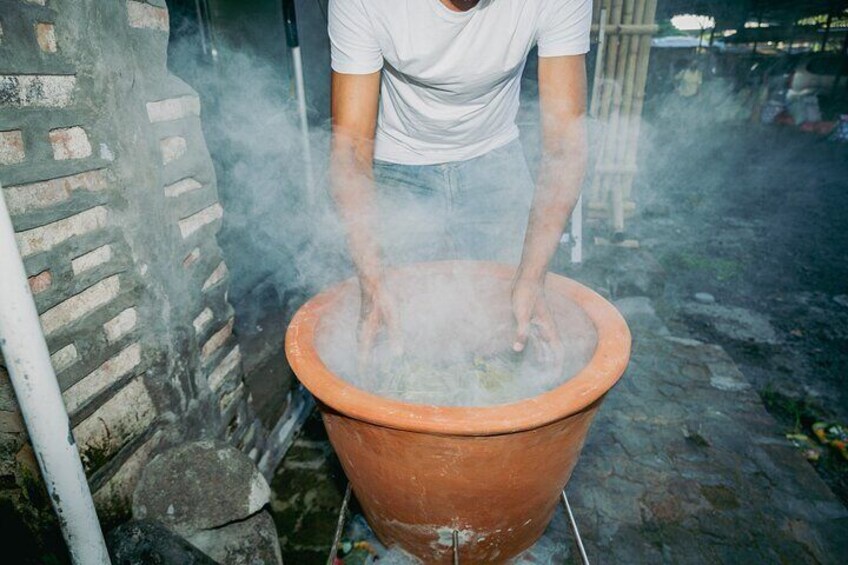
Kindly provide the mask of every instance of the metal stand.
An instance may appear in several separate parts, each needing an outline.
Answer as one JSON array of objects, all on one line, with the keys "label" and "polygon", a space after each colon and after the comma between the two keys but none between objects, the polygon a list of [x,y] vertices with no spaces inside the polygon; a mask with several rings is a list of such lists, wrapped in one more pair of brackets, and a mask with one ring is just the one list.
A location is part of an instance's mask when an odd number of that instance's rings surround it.
[{"label": "metal stand", "polygon": [[[344,527],[345,520],[351,494],[351,488],[350,483],[348,483],[343,501],[338,518],[337,525],[330,553],[327,560],[327,565],[332,565],[335,561]],[[561,498],[578,551],[583,565],[589,565],[588,557],[572,510],[564,488],[561,493]],[[457,530],[453,530],[452,535],[452,561],[453,565],[460,565],[459,546],[459,535]]]},{"label": "metal stand", "polygon": [[344,527],[345,519],[351,495],[351,484],[348,482],[342,504],[337,522],[337,525],[330,553],[327,560],[327,565],[333,565],[335,562]]},{"label": "metal stand", "polygon": [[583,565],[589,565],[589,562],[581,536],[566,494],[565,489],[562,489],[561,498],[566,511],[570,527],[572,531]]}]

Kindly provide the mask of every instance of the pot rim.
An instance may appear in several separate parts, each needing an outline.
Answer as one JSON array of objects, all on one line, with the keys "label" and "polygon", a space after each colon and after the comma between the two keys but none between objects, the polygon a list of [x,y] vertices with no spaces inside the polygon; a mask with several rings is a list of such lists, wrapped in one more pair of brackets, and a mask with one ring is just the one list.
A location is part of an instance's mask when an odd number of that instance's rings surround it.
[{"label": "pot rim", "polygon": [[[615,307],[595,292],[580,283],[549,272],[546,278],[546,290],[564,295],[580,307],[595,327],[597,334],[596,348],[588,364],[560,386],[543,394],[511,403],[479,407],[442,406],[408,403],[376,395],[356,387],[334,374],[321,360],[314,343],[315,331],[322,317],[341,293],[358,284],[354,277],[319,293],[297,311],[288,328],[285,339],[286,356],[299,381],[322,403],[343,415],[385,427],[413,432],[465,436],[486,436],[517,432],[537,428],[582,411],[606,394],[621,377],[628,364],[631,345],[631,335],[625,320]],[[474,261],[442,261],[412,264],[393,269],[395,273],[422,269],[432,272],[452,272],[470,268],[481,275],[512,280],[516,267],[498,263]]]}]

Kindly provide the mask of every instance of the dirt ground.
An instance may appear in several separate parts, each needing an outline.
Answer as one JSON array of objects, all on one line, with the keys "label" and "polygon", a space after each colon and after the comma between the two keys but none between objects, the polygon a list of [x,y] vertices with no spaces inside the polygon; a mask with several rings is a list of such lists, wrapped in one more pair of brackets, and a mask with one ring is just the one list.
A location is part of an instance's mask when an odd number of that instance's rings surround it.
[{"label": "dirt ground", "polygon": [[[710,125],[701,112],[705,109],[692,106],[692,119],[679,116],[674,121],[649,118],[637,190],[640,212],[631,222],[628,237],[636,237],[664,268],[664,291],[657,301],[658,312],[677,331],[723,346],[756,388],[769,411],[790,432],[810,433],[814,422],[848,424],[848,146],[790,128],[737,122]],[[821,449],[821,458],[813,464],[844,503],[848,504],[848,463],[833,450]]]}]

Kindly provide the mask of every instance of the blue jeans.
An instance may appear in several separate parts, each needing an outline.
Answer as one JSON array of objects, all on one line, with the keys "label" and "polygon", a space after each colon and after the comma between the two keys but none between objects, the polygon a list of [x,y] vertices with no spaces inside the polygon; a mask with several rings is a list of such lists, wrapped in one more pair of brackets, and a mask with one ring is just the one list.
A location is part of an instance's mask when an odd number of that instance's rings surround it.
[{"label": "blue jeans", "polygon": [[391,264],[410,262],[449,259],[496,260],[517,264],[519,260],[534,187],[520,142],[517,140],[470,160],[430,165],[407,165],[376,161],[373,168],[380,214],[379,229],[380,240],[387,262]]}]

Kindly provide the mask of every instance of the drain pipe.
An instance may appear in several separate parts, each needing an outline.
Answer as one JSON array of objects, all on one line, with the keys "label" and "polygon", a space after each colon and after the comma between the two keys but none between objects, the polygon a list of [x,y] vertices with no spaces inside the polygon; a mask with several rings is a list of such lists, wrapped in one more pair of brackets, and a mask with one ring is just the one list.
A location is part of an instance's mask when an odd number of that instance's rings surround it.
[{"label": "drain pipe", "polygon": [[314,184],[311,152],[308,123],[302,60],[297,29],[297,24],[294,0],[282,0],[282,7],[287,45],[291,53],[299,119],[305,171],[307,204],[311,206],[315,203]]},{"label": "drain pipe", "polygon": [[73,563],[80,565],[108,565],[110,561],[87,481],[53,367],[17,244],[9,214],[0,188],[0,304],[0,346],[32,446]]}]

